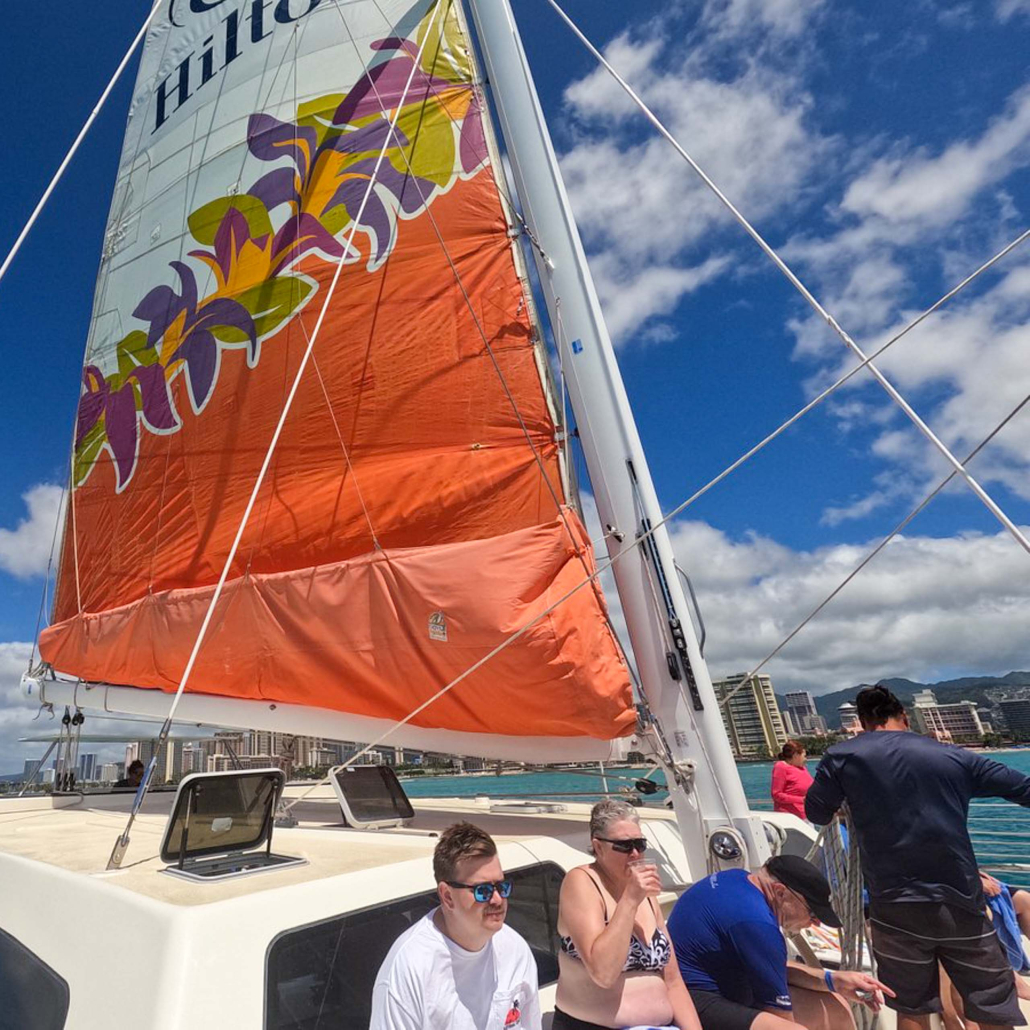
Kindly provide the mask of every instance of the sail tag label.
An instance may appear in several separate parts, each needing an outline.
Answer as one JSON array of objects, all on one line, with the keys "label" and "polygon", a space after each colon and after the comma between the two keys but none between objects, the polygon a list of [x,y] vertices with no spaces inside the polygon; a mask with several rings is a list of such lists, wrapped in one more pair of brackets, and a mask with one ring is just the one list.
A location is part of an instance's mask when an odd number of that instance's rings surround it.
[{"label": "sail tag label", "polygon": [[571,347],[573,354],[580,354],[583,350],[583,345],[581,339],[576,339],[571,342]]},{"label": "sail tag label", "polygon": [[447,643],[448,635],[445,614],[441,611],[436,611],[429,616],[428,625],[429,639]]}]

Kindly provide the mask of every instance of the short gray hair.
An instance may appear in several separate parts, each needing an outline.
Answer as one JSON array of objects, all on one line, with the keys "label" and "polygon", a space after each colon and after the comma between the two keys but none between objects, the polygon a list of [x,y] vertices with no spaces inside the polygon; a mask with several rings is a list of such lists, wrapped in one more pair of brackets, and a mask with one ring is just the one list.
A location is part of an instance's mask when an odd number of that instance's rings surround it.
[{"label": "short gray hair", "polygon": [[594,805],[591,811],[589,827],[590,838],[598,837],[606,833],[609,826],[618,821],[629,820],[639,824],[639,815],[635,808],[626,801],[618,799],[605,799]]}]

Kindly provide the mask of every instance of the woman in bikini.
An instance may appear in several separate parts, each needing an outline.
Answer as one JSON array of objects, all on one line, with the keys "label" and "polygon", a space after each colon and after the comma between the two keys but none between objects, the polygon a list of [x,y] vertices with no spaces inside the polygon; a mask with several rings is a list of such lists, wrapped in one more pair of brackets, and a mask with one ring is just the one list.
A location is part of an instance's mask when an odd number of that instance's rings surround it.
[{"label": "woman in bikini", "polygon": [[674,1026],[682,1030],[701,1030],[697,1015],[680,973],[660,908],[655,900],[661,889],[656,867],[643,860],[646,844],[635,809],[624,801],[606,800],[594,806],[589,826],[594,862],[571,870],[564,879],[560,897],[558,927],[561,938],[560,971],[552,1030],[592,1030],[640,1026]]}]

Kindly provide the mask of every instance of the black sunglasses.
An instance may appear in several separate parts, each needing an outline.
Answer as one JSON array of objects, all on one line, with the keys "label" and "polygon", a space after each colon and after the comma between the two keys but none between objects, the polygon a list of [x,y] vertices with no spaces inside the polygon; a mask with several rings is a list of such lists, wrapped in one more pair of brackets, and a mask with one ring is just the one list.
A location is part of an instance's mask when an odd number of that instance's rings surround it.
[{"label": "black sunglasses", "polygon": [[467,889],[472,891],[475,901],[481,903],[488,903],[493,896],[495,889],[502,899],[506,899],[512,894],[513,883],[509,878],[495,883],[491,882],[472,884],[450,881],[445,881],[451,888]]},{"label": "black sunglasses", "polygon": [[648,847],[648,842],[646,838],[642,837],[622,839],[612,839],[600,837],[595,837],[597,839],[611,844],[614,851],[624,854],[628,854],[634,851],[642,853],[646,851]]}]

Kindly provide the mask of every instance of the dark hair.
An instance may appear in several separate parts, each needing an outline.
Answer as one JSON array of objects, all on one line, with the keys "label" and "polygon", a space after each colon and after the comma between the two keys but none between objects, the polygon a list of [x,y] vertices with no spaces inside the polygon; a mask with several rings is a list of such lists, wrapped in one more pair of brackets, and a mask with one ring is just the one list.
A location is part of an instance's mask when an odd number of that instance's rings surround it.
[{"label": "dark hair", "polygon": [[889,719],[905,716],[905,710],[899,699],[887,688],[881,685],[863,688],[856,697],[857,715],[864,729],[868,730],[883,726]]},{"label": "dark hair", "polygon": [[144,768],[144,764],[141,759],[136,759],[131,762],[128,767],[127,771],[131,771],[137,767],[141,770],[145,769]]},{"label": "dark hair", "polygon": [[485,832],[469,822],[459,822],[448,827],[441,835],[434,850],[433,859],[434,877],[438,883],[456,879],[456,865],[464,859],[492,857],[497,854],[497,848],[492,838]]},{"label": "dark hair", "polygon": [[778,756],[778,760],[784,761],[788,761],[798,755],[806,752],[806,748],[799,742],[792,740],[788,740],[783,746]]}]

